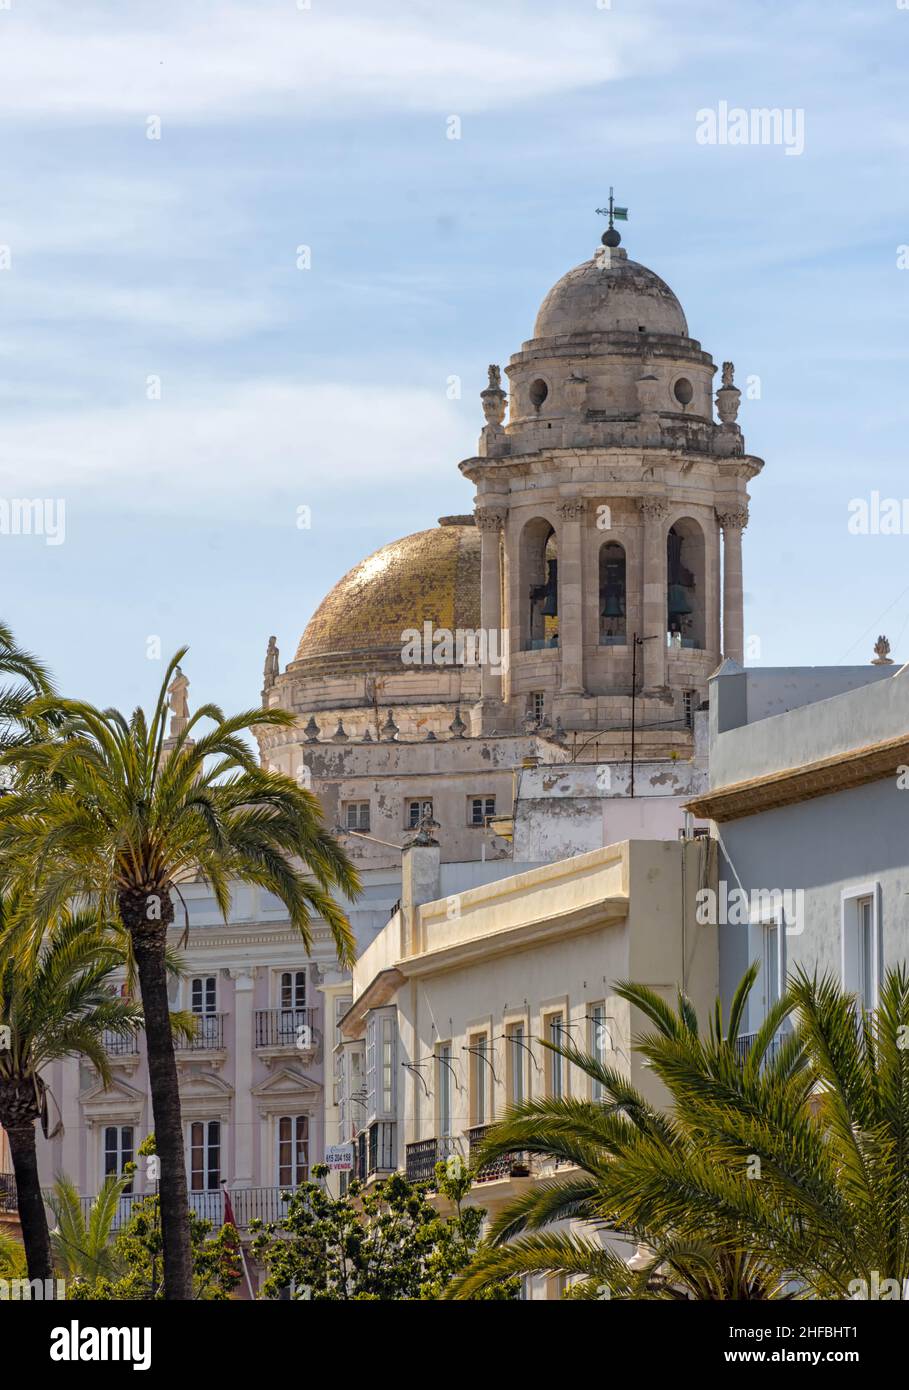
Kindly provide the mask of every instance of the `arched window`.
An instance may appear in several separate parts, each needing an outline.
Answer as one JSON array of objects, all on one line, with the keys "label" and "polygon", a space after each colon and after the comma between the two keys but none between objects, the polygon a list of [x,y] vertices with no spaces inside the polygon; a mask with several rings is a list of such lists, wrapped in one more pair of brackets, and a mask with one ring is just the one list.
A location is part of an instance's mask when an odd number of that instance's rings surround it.
[{"label": "arched window", "polygon": [[599,552],[599,610],[600,614],[599,639],[601,645],[624,645],[626,640],[626,557],[624,547],[617,542],[611,541],[602,545]]},{"label": "arched window", "polygon": [[527,523],[521,536],[521,552],[523,649],[532,650],[558,646],[558,551],[556,534],[549,522],[540,517]]},{"label": "arched window", "polygon": [[698,523],[688,517],[677,521],[670,527],[667,538],[667,639],[670,647],[702,649],[705,644],[704,569],[704,540],[703,533]]}]

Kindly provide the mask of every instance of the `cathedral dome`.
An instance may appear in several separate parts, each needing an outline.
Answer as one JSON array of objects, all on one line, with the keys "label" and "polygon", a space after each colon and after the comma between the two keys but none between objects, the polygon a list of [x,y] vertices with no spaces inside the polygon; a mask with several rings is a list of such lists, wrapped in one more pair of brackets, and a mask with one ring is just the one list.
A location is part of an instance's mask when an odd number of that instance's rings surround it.
[{"label": "cathedral dome", "polygon": [[628,259],[621,248],[610,251],[608,264],[602,264],[597,256],[568,272],[550,290],[540,307],[534,330],[534,340],[601,333],[644,331],[688,338],[687,322],[679,301],[665,282],[648,268]]},{"label": "cathedral dome", "polygon": [[353,567],[333,588],[316,611],[301,638],[294,663],[308,674],[316,671],[367,672],[378,669],[401,668],[402,634],[408,629],[421,629],[425,620],[453,632],[459,628],[477,630],[480,625],[480,536],[471,516],[441,517],[439,526],[404,537],[385,546]]}]

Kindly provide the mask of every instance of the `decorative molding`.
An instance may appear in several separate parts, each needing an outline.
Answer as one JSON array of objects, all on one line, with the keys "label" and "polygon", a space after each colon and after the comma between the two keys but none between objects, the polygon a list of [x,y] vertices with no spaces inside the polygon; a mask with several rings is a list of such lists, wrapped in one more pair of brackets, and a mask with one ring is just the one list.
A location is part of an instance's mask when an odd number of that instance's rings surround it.
[{"label": "decorative molding", "polygon": [[895,776],[898,768],[909,763],[909,735],[901,735],[895,738],[843,752],[796,767],[735,783],[719,788],[685,804],[685,809],[702,818],[720,822],[729,821],[784,807]]},{"label": "decorative molding", "polygon": [[586,499],[582,497],[571,497],[559,501],[556,506],[556,511],[563,522],[581,521],[586,509]]},{"label": "decorative molding", "polygon": [[749,518],[749,511],[747,503],[743,503],[730,506],[719,506],[715,508],[718,522],[724,531],[735,529],[743,530],[747,526]]},{"label": "decorative molding", "polygon": [[636,499],[636,505],[646,521],[654,522],[663,521],[669,512],[669,503],[666,498],[655,496],[644,496]]},{"label": "decorative molding", "polygon": [[476,527],[482,532],[499,532],[503,529],[508,513],[507,508],[483,506],[476,509],[475,514]]}]

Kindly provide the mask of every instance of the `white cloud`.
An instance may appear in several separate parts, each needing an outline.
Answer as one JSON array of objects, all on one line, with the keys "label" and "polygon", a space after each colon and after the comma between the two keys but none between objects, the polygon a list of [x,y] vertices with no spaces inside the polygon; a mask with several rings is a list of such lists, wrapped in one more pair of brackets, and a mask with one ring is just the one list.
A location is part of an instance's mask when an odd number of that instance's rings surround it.
[{"label": "white cloud", "polygon": [[63,410],[49,418],[6,421],[0,439],[0,496],[72,496],[89,492],[93,508],[141,504],[150,510],[195,508],[203,516],[248,514],[268,523],[273,500],[284,509],[288,491],[298,504],[308,504],[315,495],[337,494],[366,480],[393,489],[420,479],[431,490],[433,476],[450,475],[460,457],[472,452],[475,442],[444,393],[373,386],[256,381],[197,393],[192,400],[170,401],[167,396],[138,406],[103,410]]},{"label": "white cloud", "polygon": [[312,0],[312,9],[299,11],[292,0],[243,6],[198,1],[191,6],[163,3],[155,7],[155,26],[142,31],[126,9],[95,10],[93,25],[81,9],[45,5],[34,18],[24,6],[0,15],[0,109],[19,119],[107,119],[134,116],[142,139],[141,123],[148,114],[161,116],[165,140],[168,121],[240,120],[252,114],[418,110],[461,113],[500,107],[664,67],[679,57],[678,43],[660,42],[661,27],[655,20],[591,6],[573,15],[546,7],[535,12],[519,4],[400,5],[395,14],[377,15],[375,6],[347,6],[343,13]]}]

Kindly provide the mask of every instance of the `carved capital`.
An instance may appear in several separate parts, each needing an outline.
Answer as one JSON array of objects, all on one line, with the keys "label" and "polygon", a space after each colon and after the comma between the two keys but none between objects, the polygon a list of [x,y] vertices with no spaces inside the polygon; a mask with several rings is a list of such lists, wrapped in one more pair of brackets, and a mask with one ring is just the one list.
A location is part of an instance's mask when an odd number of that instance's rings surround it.
[{"label": "carved capital", "polygon": [[669,507],[668,501],[662,497],[652,496],[645,496],[637,499],[637,506],[645,521],[657,522],[663,520],[668,513]]},{"label": "carved capital", "polygon": [[566,522],[580,520],[584,514],[586,506],[586,500],[580,496],[562,500],[557,505],[556,510],[561,519]]},{"label": "carved capital", "polygon": [[507,517],[507,508],[501,507],[485,507],[476,508],[475,515],[476,526],[480,531],[497,532],[501,531]]},{"label": "carved capital", "polygon": [[733,529],[743,530],[747,526],[749,518],[749,512],[747,504],[737,504],[732,506],[719,507],[715,508],[718,521],[724,532]]}]

